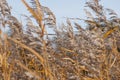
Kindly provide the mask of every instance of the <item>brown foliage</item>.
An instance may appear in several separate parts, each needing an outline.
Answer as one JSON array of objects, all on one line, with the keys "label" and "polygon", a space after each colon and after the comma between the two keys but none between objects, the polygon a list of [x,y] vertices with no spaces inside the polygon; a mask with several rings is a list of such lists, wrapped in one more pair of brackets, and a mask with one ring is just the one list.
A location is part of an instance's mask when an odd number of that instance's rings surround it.
[{"label": "brown foliage", "polygon": [[[93,14],[86,10],[87,20],[83,19],[76,18],[68,18],[66,22],[66,24],[67,25],[63,24],[59,27],[56,26],[56,19],[54,15],[50,9],[48,7],[42,6],[38,0],[31,0],[31,2],[33,6],[32,7],[28,5],[28,4],[25,0],[21,0],[25,5],[32,16],[32,18],[26,15],[25,16],[25,17],[27,21],[26,26],[26,30],[24,30],[25,27],[11,14],[10,9],[6,1],[7,0],[0,0],[0,24],[2,28],[9,27],[10,29],[10,33],[8,34],[1,30],[0,31],[0,79],[3,80],[59,80],[119,80],[120,78],[120,44],[120,28],[119,30],[120,24],[120,20],[117,16],[117,15],[113,10],[104,8],[99,4],[99,0],[91,0],[85,4],[95,13]],[[77,23],[73,21],[72,23],[73,19],[81,20],[85,21],[87,25],[87,29],[84,29]],[[48,34],[46,30],[46,25],[50,26],[52,25],[55,32],[51,40],[51,35]],[[32,22],[33,16],[36,21],[37,21],[37,25],[34,25],[33,20]],[[109,18],[105,17],[108,16],[103,13],[106,11],[110,17]],[[45,14],[49,16],[50,17],[45,17]],[[91,16],[95,14],[95,17]]]}]

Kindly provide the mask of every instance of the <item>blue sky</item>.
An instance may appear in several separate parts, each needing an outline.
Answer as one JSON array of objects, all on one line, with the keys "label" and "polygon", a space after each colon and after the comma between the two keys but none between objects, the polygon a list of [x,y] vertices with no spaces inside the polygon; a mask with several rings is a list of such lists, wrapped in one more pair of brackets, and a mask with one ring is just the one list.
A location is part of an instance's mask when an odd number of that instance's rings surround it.
[{"label": "blue sky", "polygon": [[[84,10],[85,2],[89,0],[40,0],[41,4],[50,8],[56,16],[58,24],[60,21],[61,23],[64,18],[62,17],[75,17],[84,18],[85,16]],[[9,4],[12,8],[12,12],[14,16],[15,15],[18,19],[20,19],[20,15],[23,14],[29,14],[29,13],[24,6],[21,1],[22,0],[7,0]],[[120,9],[119,4],[120,6],[120,0],[108,0],[110,1],[106,0],[101,0],[101,4],[106,8],[110,8],[114,10],[119,14],[120,14]],[[29,1],[31,0],[27,0],[25,1]]]}]

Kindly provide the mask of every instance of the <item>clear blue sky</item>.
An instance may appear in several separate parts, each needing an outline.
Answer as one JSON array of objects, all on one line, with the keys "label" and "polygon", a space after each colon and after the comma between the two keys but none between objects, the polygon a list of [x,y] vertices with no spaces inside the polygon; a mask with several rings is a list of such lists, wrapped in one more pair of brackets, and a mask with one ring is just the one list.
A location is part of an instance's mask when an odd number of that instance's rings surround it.
[{"label": "clear blue sky", "polygon": [[[63,17],[75,17],[84,18],[85,16],[84,10],[85,2],[89,0],[40,0],[41,4],[48,7],[53,11],[56,16],[57,20],[57,22],[62,22]],[[12,8],[13,15],[17,16],[17,18],[20,18],[20,15],[23,14],[28,14],[27,10],[26,9],[22,3],[21,0],[7,0],[9,4]],[[102,5],[107,8],[110,8],[114,10],[119,14],[120,14],[120,0],[101,0]],[[29,1],[31,0],[27,0],[25,1]]]}]

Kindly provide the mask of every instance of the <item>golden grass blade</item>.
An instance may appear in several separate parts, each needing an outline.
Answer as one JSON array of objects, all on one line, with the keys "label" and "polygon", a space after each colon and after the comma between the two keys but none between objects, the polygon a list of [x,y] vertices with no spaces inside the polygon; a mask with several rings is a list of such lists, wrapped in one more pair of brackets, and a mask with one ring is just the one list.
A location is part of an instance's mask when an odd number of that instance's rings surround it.
[{"label": "golden grass blade", "polygon": [[68,60],[72,62],[72,63],[76,63],[73,59],[69,58],[61,58],[64,60]]},{"label": "golden grass blade", "polygon": [[110,67],[111,68],[112,68],[116,61],[117,57],[115,57]]},{"label": "golden grass blade", "polygon": [[106,32],[103,36],[103,38],[107,38],[111,33],[118,29],[118,26],[117,26],[112,29]]},{"label": "golden grass blade", "polygon": [[63,47],[59,48],[64,51],[73,52],[75,51],[71,50],[70,50]]}]

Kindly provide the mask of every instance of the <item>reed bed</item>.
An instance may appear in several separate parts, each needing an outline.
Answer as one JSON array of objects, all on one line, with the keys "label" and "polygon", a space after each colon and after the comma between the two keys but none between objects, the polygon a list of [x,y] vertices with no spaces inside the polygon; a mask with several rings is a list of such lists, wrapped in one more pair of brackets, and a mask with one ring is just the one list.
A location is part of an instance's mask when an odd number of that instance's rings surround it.
[{"label": "reed bed", "polygon": [[[85,11],[87,16],[86,19],[74,18],[67,18],[66,20],[66,24],[62,24],[59,26],[56,25],[56,20],[55,16],[51,10],[47,7],[41,5],[39,1],[40,0],[30,0],[32,5],[31,7],[25,0],[21,0],[26,7],[26,9],[30,12],[31,16],[25,15],[24,16],[24,17],[26,21],[25,27],[15,16],[11,14],[11,10],[6,0],[0,0],[0,27],[1,25],[0,34],[1,34],[0,39],[0,80],[119,80],[120,78],[120,19],[114,11],[110,9],[106,8],[103,7],[99,2],[99,0],[89,0],[86,4]],[[84,28],[78,23],[74,20],[82,21],[81,20],[85,22],[86,24],[86,28]],[[49,28],[53,30],[55,34],[49,34],[46,29]],[[3,28],[7,28],[5,27],[9,28],[9,32],[4,32]],[[33,20],[36,20],[37,25],[35,25]]]}]

